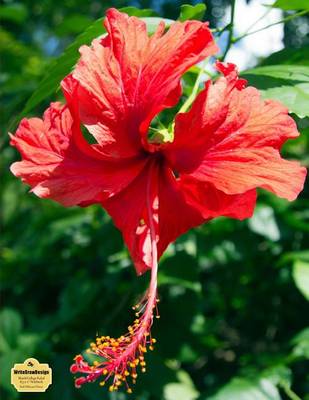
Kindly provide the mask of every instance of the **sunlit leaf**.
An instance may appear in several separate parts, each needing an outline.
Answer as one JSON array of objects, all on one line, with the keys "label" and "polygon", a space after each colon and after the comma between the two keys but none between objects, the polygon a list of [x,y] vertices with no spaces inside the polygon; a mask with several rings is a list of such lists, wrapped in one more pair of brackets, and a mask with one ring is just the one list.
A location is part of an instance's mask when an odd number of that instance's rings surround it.
[{"label": "sunlit leaf", "polygon": [[164,386],[164,400],[194,400],[199,396],[199,392],[196,389],[189,375],[184,371],[179,371],[177,375],[180,382],[178,383],[170,383]]},{"label": "sunlit leaf", "polygon": [[301,117],[309,116],[309,109],[308,105],[309,99],[309,66],[291,65],[273,65],[271,66],[259,67],[245,71],[242,75],[250,84],[260,89],[264,98],[269,98],[279,100],[288,107],[290,112],[292,112]]},{"label": "sunlit leaf", "polygon": [[262,66],[269,65],[285,64],[290,65],[309,65],[309,46],[305,46],[298,48],[285,48],[277,52],[273,53],[262,61],[260,65]]},{"label": "sunlit leaf", "polygon": [[261,378],[254,380],[247,379],[243,378],[234,378],[226,385],[215,395],[207,400],[250,400],[254,399],[261,400],[281,400],[279,392],[275,385],[271,379]]},{"label": "sunlit leaf", "polygon": [[294,263],[293,268],[293,277],[296,285],[303,295],[309,300],[309,262],[301,261],[302,260],[298,260]]},{"label": "sunlit leaf", "polygon": [[273,209],[268,206],[260,206],[256,208],[256,209],[252,218],[248,220],[249,227],[252,231],[261,235],[273,241],[278,241],[280,238],[280,232],[275,218]]},{"label": "sunlit leaf", "polygon": [[308,9],[309,12],[309,8],[308,1],[306,0],[276,0],[272,7],[280,8],[284,10],[304,10]]},{"label": "sunlit leaf", "polygon": [[180,10],[180,14],[178,18],[178,20],[182,21],[191,20],[202,20],[204,16],[206,9],[206,5],[202,3],[200,3],[193,6],[194,5],[182,4]]}]

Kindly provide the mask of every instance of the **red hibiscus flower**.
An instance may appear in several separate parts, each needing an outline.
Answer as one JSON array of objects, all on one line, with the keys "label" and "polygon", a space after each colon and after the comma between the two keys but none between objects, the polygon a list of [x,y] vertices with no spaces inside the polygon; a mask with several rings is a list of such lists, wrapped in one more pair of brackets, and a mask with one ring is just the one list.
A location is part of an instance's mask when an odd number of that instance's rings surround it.
[{"label": "red hibiscus flower", "polygon": [[[207,24],[195,21],[173,23],[166,32],[164,24],[160,24],[155,34],[149,37],[143,21],[109,9],[105,23],[108,35],[93,41],[92,45],[80,47],[81,57],[72,74],[63,80],[62,85],[67,104],[53,103],[45,113],[43,120],[37,118],[23,119],[11,142],[21,153],[23,160],[12,165],[12,172],[29,185],[38,197],[54,199],[65,206],[100,204],[107,210],[122,233],[139,275],[151,268],[151,283],[148,291],[136,309],[136,319],[127,334],[116,339],[105,336],[97,338],[88,351],[102,357],[102,361],[90,366],[82,356],[77,356],[70,371],[84,374],[75,381],[76,387],[103,376],[102,385],[111,377],[111,391],[125,384],[129,393],[128,376],[135,382],[137,365],[145,372],[144,354],[155,342],[150,333],[157,296],[157,262],[169,243],[191,228],[218,216],[226,216],[239,219],[250,218],[256,205],[256,187],[263,188],[289,200],[294,200],[303,187],[306,171],[298,162],[285,160],[280,157],[280,148],[287,139],[298,136],[295,123],[284,106],[273,100],[262,100],[257,89],[246,86],[246,81],[238,78],[236,67],[232,64],[217,63],[217,68],[223,75],[215,83],[208,81],[203,91],[198,95],[189,112],[177,114],[173,131],[164,140],[164,131],[156,139],[149,139],[149,127],[152,120],[163,109],[176,105],[181,95],[180,78],[191,66],[216,53],[217,49]],[[95,139],[96,144],[88,144],[82,133],[82,124]]]}]

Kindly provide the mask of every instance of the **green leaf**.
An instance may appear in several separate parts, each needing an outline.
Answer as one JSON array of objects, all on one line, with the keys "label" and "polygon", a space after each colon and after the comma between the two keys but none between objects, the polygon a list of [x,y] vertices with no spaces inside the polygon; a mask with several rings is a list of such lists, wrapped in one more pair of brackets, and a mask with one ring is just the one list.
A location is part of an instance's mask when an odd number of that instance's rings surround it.
[{"label": "green leaf", "polygon": [[294,346],[293,350],[293,354],[297,357],[299,357],[309,359],[309,328],[305,328],[293,338],[292,343]]},{"label": "green leaf", "polygon": [[22,328],[22,321],[20,316],[15,310],[11,309],[4,309],[0,314],[0,336],[1,340],[0,341],[2,349],[0,350],[6,350],[10,348],[12,349],[16,347],[18,338]]},{"label": "green leaf", "polygon": [[284,10],[304,10],[308,9],[309,12],[309,9],[308,0],[276,0],[272,7],[280,8]]},{"label": "green leaf", "polygon": [[271,65],[281,64],[294,65],[309,65],[309,46],[305,46],[298,48],[286,48],[272,54],[268,57],[263,60],[260,65],[262,66]]},{"label": "green leaf", "polygon": [[154,34],[160,22],[162,21],[165,23],[166,27],[168,27],[175,21],[173,20],[164,18],[154,17],[147,17],[143,18],[140,18],[146,23],[147,27],[148,34]]},{"label": "green leaf", "polygon": [[181,370],[177,373],[177,378],[179,379],[180,383],[168,383],[164,388],[164,400],[194,400],[199,396],[199,393],[196,389],[189,375],[185,371]]},{"label": "green leaf", "polygon": [[11,383],[11,369],[14,365],[15,363],[19,363],[24,362],[25,358],[25,354],[18,349],[15,349],[10,352],[5,354],[0,357],[0,378],[1,386],[3,386],[6,390],[10,392],[10,397],[8,398],[13,399],[19,397],[17,394],[16,390],[12,384]]},{"label": "green leaf", "polygon": [[56,27],[55,32],[58,36],[64,36],[72,34],[79,34],[87,28],[92,22],[92,20],[88,17],[84,15],[74,14],[73,15],[67,16],[63,21],[63,22]]},{"label": "green leaf", "polygon": [[[41,102],[46,99],[52,94],[56,92],[61,80],[68,74],[69,74],[77,61],[79,57],[78,49],[84,44],[89,45],[93,39],[105,33],[106,31],[103,25],[104,18],[100,18],[87,28],[84,32],[79,35],[71,45],[70,44],[63,54],[53,61],[47,70],[46,75],[39,84],[38,87],[27,102],[19,118],[19,119],[28,113]],[[142,17],[146,24],[149,34],[154,33],[155,30],[160,21],[164,21],[168,25],[174,21],[153,17],[149,17],[149,15],[154,13],[150,10],[141,10],[134,7],[127,7],[119,11],[125,11],[128,15]]]},{"label": "green leaf", "polygon": [[250,400],[254,399],[259,400],[280,400],[281,398],[278,390],[272,380],[264,377],[260,377],[259,379],[253,380],[242,378],[234,378],[226,385],[221,389],[212,397],[207,400]]},{"label": "green leaf", "polygon": [[144,17],[150,17],[157,16],[157,14],[154,10],[150,9],[139,9],[133,6],[127,6],[129,7],[124,7],[118,10],[125,13],[129,15],[129,16]]},{"label": "green leaf", "polygon": [[193,6],[187,4],[181,5],[180,10],[180,14],[178,18],[179,21],[194,20],[202,20],[204,16],[206,9],[206,5],[202,3],[200,3]]},{"label": "green leaf", "polygon": [[27,18],[28,14],[27,8],[22,4],[12,4],[10,5],[4,5],[0,6],[0,19],[9,21],[14,22],[18,24],[22,24],[25,20]]},{"label": "green leaf", "polygon": [[48,68],[45,76],[39,84],[37,88],[27,102],[19,118],[30,112],[31,110],[57,90],[61,81],[66,75],[70,73],[79,56],[78,50],[82,44],[90,44],[93,39],[103,34],[105,30],[103,27],[103,18],[100,18],[87,28],[83,33],[79,35],[73,43],[65,50],[63,54],[53,61]]},{"label": "green leaf", "polygon": [[283,265],[291,262],[292,261],[297,261],[302,260],[306,262],[307,260],[309,263],[309,250],[302,250],[304,251],[300,251],[290,252],[284,253],[279,261],[279,265]]},{"label": "green leaf", "polygon": [[107,359],[102,356],[100,356],[95,354],[89,353],[86,350],[82,352],[82,356],[84,357],[85,361],[92,365],[93,365],[94,362],[102,362],[106,360]]},{"label": "green leaf", "polygon": [[274,212],[272,208],[268,206],[258,206],[255,211],[253,217],[249,219],[248,224],[250,229],[254,232],[259,234],[272,241],[278,241],[280,238],[280,233],[275,217]]},{"label": "green leaf", "polygon": [[275,385],[277,386],[284,383],[285,385],[289,386],[291,385],[292,377],[292,373],[290,369],[284,365],[280,364],[278,364],[263,371],[261,375],[260,374],[261,378],[265,378],[269,380]]},{"label": "green leaf", "polygon": [[296,285],[300,291],[305,297],[308,301],[309,299],[309,262],[307,262],[298,260],[294,263],[293,268],[293,278]]},{"label": "green leaf", "polygon": [[244,78],[248,80],[249,84],[254,86],[261,90],[263,98],[271,98],[280,101],[288,107],[289,111],[294,113],[300,117],[309,116],[309,66],[291,65],[273,65],[271,66],[265,66],[245,71],[242,75]]},{"label": "green leaf", "polygon": [[[190,290],[197,293],[201,293],[201,284],[198,278],[197,268],[195,258],[190,255],[185,253],[184,251],[181,251],[172,258],[167,258],[161,262],[162,267],[159,272],[158,277],[158,281],[159,285],[178,286]],[[187,268],[189,264],[192,268]]]}]

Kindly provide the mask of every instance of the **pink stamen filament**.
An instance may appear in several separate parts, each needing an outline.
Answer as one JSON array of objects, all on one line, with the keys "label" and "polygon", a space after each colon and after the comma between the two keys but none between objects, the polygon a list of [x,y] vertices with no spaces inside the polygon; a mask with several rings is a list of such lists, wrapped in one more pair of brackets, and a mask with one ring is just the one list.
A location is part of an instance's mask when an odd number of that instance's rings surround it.
[{"label": "pink stamen filament", "polygon": [[147,188],[147,210],[151,243],[151,275],[150,284],[146,295],[138,306],[133,307],[138,317],[134,322],[133,326],[128,326],[128,333],[116,339],[105,336],[96,339],[96,343],[91,343],[90,348],[86,352],[103,358],[102,362],[94,361],[93,365],[89,365],[81,355],[75,356],[75,362],[71,367],[71,373],[80,373],[84,375],[75,380],[75,386],[79,387],[84,383],[96,381],[99,377],[104,377],[100,383],[103,387],[109,379],[113,379],[109,391],[119,390],[117,389],[125,383],[128,393],[132,393],[132,389],[128,386],[128,377],[132,378],[132,383],[135,383],[137,376],[137,366],[140,366],[142,372],[146,372],[144,355],[147,351],[147,346],[151,351],[156,340],[151,337],[150,331],[153,321],[154,308],[158,318],[157,303],[157,272],[158,268],[157,257],[157,248],[156,237],[151,200],[150,186],[151,182],[149,177]]}]

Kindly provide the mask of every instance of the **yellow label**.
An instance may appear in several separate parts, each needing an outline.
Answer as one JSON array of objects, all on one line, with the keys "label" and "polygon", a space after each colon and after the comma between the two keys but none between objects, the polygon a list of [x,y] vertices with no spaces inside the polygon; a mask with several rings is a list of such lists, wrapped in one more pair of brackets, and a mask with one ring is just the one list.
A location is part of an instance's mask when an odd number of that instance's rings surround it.
[{"label": "yellow label", "polygon": [[49,386],[52,382],[52,371],[48,364],[40,364],[39,361],[33,358],[29,358],[24,361],[24,363],[19,364],[15,364],[11,371],[11,384],[15,387],[18,392],[45,392]]}]

